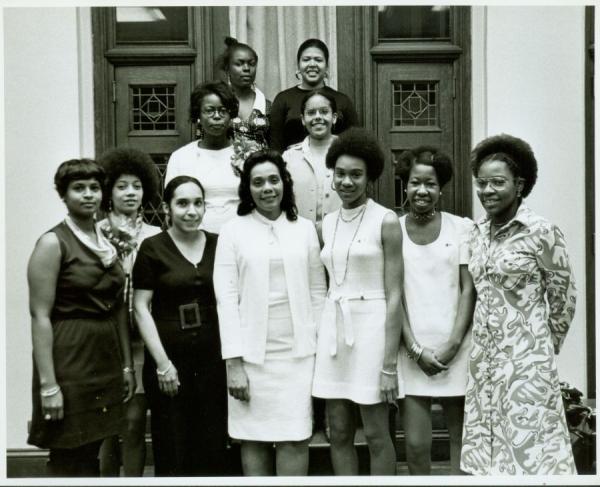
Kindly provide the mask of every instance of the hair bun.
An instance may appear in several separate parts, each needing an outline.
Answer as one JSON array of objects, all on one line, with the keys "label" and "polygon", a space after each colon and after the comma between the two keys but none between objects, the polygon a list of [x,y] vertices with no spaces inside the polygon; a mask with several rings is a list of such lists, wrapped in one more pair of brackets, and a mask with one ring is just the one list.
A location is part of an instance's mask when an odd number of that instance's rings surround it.
[{"label": "hair bun", "polygon": [[227,36],[225,39],[225,44],[229,47],[231,47],[237,45],[238,43],[237,39]]}]

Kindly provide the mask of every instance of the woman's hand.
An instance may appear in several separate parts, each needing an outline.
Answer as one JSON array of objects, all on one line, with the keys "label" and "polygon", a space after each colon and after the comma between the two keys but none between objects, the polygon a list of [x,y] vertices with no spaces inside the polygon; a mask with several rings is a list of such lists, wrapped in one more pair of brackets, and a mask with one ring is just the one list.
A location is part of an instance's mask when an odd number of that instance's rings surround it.
[{"label": "woman's hand", "polygon": [[[171,397],[175,396],[178,392],[180,383],[177,370],[173,364],[170,361],[169,364],[165,366],[161,369],[157,369],[157,373],[159,388],[161,392]],[[164,371],[164,373],[158,373],[159,370]]]},{"label": "woman's hand", "polygon": [[53,421],[62,420],[64,417],[64,411],[63,407],[64,401],[61,389],[59,389],[56,393],[49,396],[41,396],[42,413],[45,420],[49,421]]},{"label": "woman's hand", "polygon": [[127,367],[128,370],[123,369],[124,393],[124,398],[123,402],[127,402],[132,399],[135,393],[137,383],[136,380],[135,374],[133,370]]},{"label": "woman's hand", "polygon": [[395,405],[398,397],[398,378],[396,373],[393,374],[386,371],[381,371],[380,376],[380,395],[382,402],[390,404]]},{"label": "woman's hand", "polygon": [[432,376],[444,370],[448,370],[448,366],[441,362],[437,357],[434,351],[426,347],[425,346],[418,361],[417,362],[419,366],[423,371],[423,372],[429,376]]},{"label": "woman's hand", "polygon": [[249,383],[247,375],[244,369],[243,364],[240,358],[227,359],[227,383],[229,394],[236,399],[243,401],[249,401],[250,397],[249,390]]},{"label": "woman's hand", "polygon": [[446,365],[450,363],[456,355],[461,345],[458,343],[448,341],[444,343],[435,350],[434,354],[440,362]]}]

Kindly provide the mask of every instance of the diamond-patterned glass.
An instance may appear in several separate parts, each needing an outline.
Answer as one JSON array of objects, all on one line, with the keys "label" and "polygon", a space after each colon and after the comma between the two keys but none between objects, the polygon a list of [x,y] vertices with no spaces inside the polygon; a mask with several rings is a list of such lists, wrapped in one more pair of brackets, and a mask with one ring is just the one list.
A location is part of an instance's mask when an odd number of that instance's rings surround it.
[{"label": "diamond-patterned glass", "polygon": [[175,113],[175,85],[161,85],[157,86],[141,85],[137,86],[130,86],[131,103],[130,124],[132,130],[143,131],[154,131],[175,130],[176,126]]},{"label": "diamond-patterned glass", "polygon": [[160,181],[159,182],[159,188],[158,195],[152,200],[147,203],[144,209],[144,221],[149,224],[163,227],[165,220],[165,214],[162,209],[164,181],[169,155],[170,154],[150,154],[156,166]]},{"label": "diamond-patterned glass", "polygon": [[392,111],[392,127],[398,127],[400,126],[405,127],[438,126],[438,81],[427,81],[423,82],[413,81],[396,81],[392,83],[392,98],[393,102]]}]

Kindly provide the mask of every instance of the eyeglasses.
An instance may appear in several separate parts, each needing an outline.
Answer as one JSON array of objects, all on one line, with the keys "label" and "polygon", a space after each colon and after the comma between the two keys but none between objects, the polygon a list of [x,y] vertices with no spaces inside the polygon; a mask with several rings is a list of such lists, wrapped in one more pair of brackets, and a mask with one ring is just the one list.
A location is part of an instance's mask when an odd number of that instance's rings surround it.
[{"label": "eyeglasses", "polygon": [[221,118],[229,114],[229,110],[225,107],[221,106],[222,107],[210,107],[202,108],[201,113],[202,111],[202,114],[209,117],[213,117],[217,112]]},{"label": "eyeglasses", "polygon": [[[474,179],[475,186],[478,191],[482,191],[486,188],[489,183],[494,190],[503,190],[507,185],[509,179],[504,177],[498,176],[494,176],[496,177],[484,178],[479,177]],[[519,179],[520,178],[515,178],[515,181]]]}]

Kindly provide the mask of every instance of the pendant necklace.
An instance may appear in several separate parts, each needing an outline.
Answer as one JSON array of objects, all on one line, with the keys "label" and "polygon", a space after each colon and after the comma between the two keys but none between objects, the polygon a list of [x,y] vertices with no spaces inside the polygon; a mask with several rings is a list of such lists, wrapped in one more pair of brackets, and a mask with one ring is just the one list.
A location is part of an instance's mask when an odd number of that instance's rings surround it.
[{"label": "pendant necklace", "polygon": [[[342,286],[345,281],[348,271],[350,250],[356,238],[359,229],[362,223],[364,215],[366,211],[366,202],[363,208],[352,217],[347,220],[342,217],[342,208],[340,208],[334,229],[330,258],[332,271],[333,280],[338,288]],[[345,223],[350,223],[357,219],[360,215],[360,218],[351,240],[348,246],[345,259],[345,267],[343,276],[340,282],[337,281],[335,266],[333,257],[338,226],[341,219]]]}]

